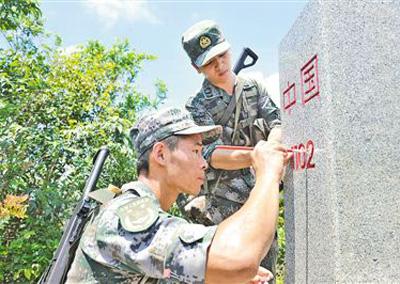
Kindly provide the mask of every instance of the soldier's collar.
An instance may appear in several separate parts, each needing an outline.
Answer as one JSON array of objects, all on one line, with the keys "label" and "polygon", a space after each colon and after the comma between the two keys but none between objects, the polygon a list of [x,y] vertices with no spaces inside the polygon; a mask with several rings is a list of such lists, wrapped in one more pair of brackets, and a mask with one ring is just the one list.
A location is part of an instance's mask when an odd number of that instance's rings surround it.
[{"label": "soldier's collar", "polygon": [[[217,91],[217,93],[220,92],[224,92],[225,94],[225,90],[213,84],[207,79],[205,78],[202,84],[202,88],[201,88],[203,92],[207,97],[213,96],[213,93]],[[244,78],[238,75],[235,75],[235,79],[234,86],[235,88],[239,81],[244,81]]]},{"label": "soldier's collar", "polygon": [[122,193],[128,192],[129,191],[133,191],[137,193],[140,197],[144,197],[147,196],[155,200],[159,203],[159,201],[155,194],[149,186],[144,183],[140,181],[135,181],[123,185],[121,189],[122,189]]},{"label": "soldier's collar", "polygon": [[224,90],[219,87],[212,84],[209,80],[205,79],[204,80],[202,86],[201,92],[203,93],[206,99],[208,99],[221,96],[225,93],[226,93]]},{"label": "soldier's collar", "polygon": [[214,87],[211,83],[209,83],[211,82],[206,79],[205,78],[202,84],[202,88],[204,89],[207,88],[211,86]]}]

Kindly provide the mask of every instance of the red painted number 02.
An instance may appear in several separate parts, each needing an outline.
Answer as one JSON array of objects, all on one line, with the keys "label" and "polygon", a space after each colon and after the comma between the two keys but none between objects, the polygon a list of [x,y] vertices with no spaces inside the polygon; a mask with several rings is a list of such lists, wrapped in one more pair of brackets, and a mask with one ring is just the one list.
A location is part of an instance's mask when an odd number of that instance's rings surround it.
[{"label": "red painted number 02", "polygon": [[313,163],[314,147],[314,143],[312,140],[308,140],[305,145],[302,143],[298,145],[294,145],[290,148],[295,151],[293,151],[294,156],[291,164],[293,169],[296,170],[301,170],[315,168],[315,163]]}]

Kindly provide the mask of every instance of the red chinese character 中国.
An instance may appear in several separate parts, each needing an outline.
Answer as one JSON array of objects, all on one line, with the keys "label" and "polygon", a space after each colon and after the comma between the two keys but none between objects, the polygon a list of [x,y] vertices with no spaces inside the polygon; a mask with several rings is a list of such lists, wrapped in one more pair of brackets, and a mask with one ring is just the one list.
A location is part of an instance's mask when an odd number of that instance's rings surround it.
[{"label": "red chinese character \u4e2d\u56fd", "polygon": [[302,99],[302,103],[305,104],[309,101],[314,97],[318,95],[319,95],[319,91],[318,68],[318,59],[317,55],[314,55],[301,69],[301,87]]},{"label": "red chinese character \u4e2d\u56fd", "polygon": [[290,111],[290,109],[296,102],[296,92],[295,83],[290,84],[288,81],[288,85],[287,87],[283,92],[283,107],[286,112],[286,110]]}]

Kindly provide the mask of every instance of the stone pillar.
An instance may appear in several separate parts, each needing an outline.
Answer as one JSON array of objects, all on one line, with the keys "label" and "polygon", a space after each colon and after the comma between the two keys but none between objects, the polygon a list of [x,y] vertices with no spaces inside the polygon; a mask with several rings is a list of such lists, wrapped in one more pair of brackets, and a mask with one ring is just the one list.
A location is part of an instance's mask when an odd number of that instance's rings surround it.
[{"label": "stone pillar", "polygon": [[296,154],[292,170],[287,173],[285,184],[286,228],[286,262],[287,270],[286,283],[400,283],[400,169],[397,165],[400,159],[400,1],[310,1],[280,44],[280,83],[284,138],[285,144],[301,151]]}]

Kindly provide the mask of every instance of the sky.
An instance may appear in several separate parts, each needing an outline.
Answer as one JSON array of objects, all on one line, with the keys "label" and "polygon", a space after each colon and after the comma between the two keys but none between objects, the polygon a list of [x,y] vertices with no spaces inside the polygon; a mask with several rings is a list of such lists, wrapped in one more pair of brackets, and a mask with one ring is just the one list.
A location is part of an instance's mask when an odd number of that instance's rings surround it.
[{"label": "sky", "polygon": [[154,96],[155,92],[154,84],[158,78],[166,83],[168,89],[167,98],[163,106],[172,106],[183,107],[187,99],[195,94],[200,89],[203,78],[191,65],[189,60],[181,45],[181,36],[184,31],[196,22],[206,19],[210,19],[216,21],[222,29],[225,37],[232,47],[233,66],[243,48],[248,47],[255,51],[260,58],[255,65],[240,72],[256,77],[265,82],[272,99],[279,105],[279,66],[278,49],[280,43],[304,8],[307,1],[253,1],[211,1],[205,0],[183,1],[96,0],[42,0],[41,8],[46,21],[46,29],[60,35],[63,40],[63,47],[67,49],[73,49],[76,45],[83,44],[90,40],[98,40],[109,47],[118,39],[128,39],[135,50],[155,55],[158,59],[145,64],[142,72],[139,76],[137,83],[138,90],[147,95]]}]

